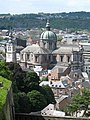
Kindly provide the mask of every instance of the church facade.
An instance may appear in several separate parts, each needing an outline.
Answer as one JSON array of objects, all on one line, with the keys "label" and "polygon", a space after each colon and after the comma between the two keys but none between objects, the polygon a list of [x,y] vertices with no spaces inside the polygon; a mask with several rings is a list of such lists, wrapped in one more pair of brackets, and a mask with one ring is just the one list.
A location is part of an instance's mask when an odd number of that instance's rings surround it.
[{"label": "church facade", "polygon": [[[82,69],[83,65],[83,51],[77,44],[77,46],[75,45],[61,44],[59,48],[57,48],[57,38],[56,34],[52,31],[51,32],[49,21],[47,21],[46,26],[46,30],[41,34],[40,41],[39,43],[30,45],[25,48],[24,49],[20,51],[20,63],[23,69],[28,68],[34,68],[36,66],[40,66],[44,69],[50,69],[54,67],[58,62],[60,64],[58,65],[67,66],[71,66],[71,69],[74,70],[78,69]],[[7,58],[6,58],[7,62],[10,62],[9,57],[7,57],[10,53],[10,56],[12,53],[12,63],[14,60],[13,56],[14,58],[15,50],[13,49],[11,50],[11,52],[7,50],[6,55]],[[9,45],[9,43],[8,42],[7,47],[10,47],[10,45],[11,44],[13,48],[14,48],[13,44],[10,43]]]},{"label": "church facade", "polygon": [[41,34],[40,41],[39,43],[31,45],[32,46],[28,46],[20,52],[21,58],[21,63],[23,63],[24,67],[30,68],[31,67],[38,66],[38,65],[43,67],[43,69],[49,69],[47,68],[51,65],[50,64],[54,62],[55,64],[56,60],[56,56],[53,56],[52,52],[56,49],[57,37],[55,33],[50,30],[50,25],[48,20],[46,26],[46,31],[45,31]]}]

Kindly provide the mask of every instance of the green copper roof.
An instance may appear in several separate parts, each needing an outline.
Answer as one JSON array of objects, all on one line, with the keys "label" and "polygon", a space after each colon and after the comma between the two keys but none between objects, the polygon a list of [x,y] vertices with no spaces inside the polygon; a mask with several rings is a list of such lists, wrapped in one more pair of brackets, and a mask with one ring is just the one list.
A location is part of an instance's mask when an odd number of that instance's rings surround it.
[{"label": "green copper roof", "polygon": [[46,27],[46,31],[42,33],[40,39],[43,40],[52,40],[56,41],[57,39],[57,37],[55,33],[50,30],[50,25],[49,20],[47,20]]},{"label": "green copper roof", "polygon": [[57,38],[57,37],[55,33],[51,31],[46,31],[42,33],[40,39],[43,40],[55,40],[56,42]]}]

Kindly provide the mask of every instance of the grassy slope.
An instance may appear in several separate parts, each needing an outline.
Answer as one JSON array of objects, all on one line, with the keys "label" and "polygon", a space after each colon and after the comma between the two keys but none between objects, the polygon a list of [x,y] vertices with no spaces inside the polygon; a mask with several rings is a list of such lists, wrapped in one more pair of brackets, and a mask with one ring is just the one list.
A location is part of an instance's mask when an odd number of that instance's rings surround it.
[{"label": "grassy slope", "polygon": [[5,104],[8,91],[9,87],[10,89],[11,81],[8,80],[0,76],[0,82],[3,82],[3,88],[0,88],[0,112],[1,112],[4,105]]}]

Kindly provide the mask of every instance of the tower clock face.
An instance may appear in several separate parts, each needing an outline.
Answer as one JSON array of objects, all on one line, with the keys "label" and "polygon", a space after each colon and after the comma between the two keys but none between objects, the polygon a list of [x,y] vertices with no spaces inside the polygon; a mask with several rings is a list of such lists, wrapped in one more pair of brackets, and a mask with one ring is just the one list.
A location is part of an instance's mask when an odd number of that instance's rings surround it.
[{"label": "tower clock face", "polygon": [[7,54],[7,57],[9,60],[12,59],[12,54]]}]

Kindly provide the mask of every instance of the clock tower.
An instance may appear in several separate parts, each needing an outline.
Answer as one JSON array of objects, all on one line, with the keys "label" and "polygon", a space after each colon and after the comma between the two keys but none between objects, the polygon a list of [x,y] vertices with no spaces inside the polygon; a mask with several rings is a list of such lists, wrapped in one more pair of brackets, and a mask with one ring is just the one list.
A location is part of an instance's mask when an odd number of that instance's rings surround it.
[{"label": "clock tower", "polygon": [[15,42],[14,40],[10,39],[6,44],[6,62],[14,62],[15,64],[16,60],[16,55]]}]

